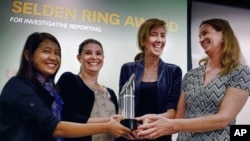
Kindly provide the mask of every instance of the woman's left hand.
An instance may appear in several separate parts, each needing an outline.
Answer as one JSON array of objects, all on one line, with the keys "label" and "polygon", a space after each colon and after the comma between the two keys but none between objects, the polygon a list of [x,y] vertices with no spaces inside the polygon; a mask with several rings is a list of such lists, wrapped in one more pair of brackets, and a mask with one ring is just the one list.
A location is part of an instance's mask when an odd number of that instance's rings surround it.
[{"label": "woman's left hand", "polygon": [[[148,116],[147,115],[147,119],[151,122],[146,122],[141,125],[138,126],[138,130],[137,135],[138,136],[141,138],[151,139],[155,139],[164,135],[169,135],[175,132],[172,130],[173,126],[171,121],[172,120],[165,117],[158,115],[153,115],[155,114]],[[138,119],[140,119],[139,117]]]}]

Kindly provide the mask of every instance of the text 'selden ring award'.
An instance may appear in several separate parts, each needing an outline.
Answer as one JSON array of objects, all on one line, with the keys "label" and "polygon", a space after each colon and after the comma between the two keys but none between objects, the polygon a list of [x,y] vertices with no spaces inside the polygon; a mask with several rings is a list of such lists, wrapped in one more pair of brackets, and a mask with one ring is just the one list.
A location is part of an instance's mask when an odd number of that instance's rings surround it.
[{"label": "text 'selden ring award'", "polygon": [[131,129],[132,130],[137,129],[137,126],[138,122],[135,118],[134,112],[135,114],[135,109],[134,92],[135,84],[134,79],[135,77],[134,73],[130,78],[124,85],[119,95],[119,112],[124,118],[125,119],[121,120],[121,124]]}]

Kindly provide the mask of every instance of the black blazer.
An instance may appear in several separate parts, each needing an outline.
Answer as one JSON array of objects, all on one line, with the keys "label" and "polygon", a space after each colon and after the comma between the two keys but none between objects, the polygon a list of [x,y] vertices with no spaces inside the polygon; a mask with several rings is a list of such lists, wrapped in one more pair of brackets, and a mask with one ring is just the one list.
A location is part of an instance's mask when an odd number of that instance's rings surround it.
[{"label": "black blazer", "polygon": [[55,141],[52,135],[59,121],[53,114],[51,110],[51,106],[54,100],[52,96],[39,85],[37,85],[21,77],[15,76],[8,81],[4,86],[0,96],[0,140],[3,141]]}]

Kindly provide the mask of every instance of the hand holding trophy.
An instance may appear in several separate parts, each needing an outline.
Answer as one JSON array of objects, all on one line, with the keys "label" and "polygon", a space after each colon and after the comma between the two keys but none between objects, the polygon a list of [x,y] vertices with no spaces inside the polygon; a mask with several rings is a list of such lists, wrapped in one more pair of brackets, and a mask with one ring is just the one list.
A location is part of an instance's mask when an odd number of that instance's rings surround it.
[{"label": "hand holding trophy", "polygon": [[135,111],[135,107],[134,92],[135,86],[134,78],[135,80],[135,75],[134,73],[124,85],[119,95],[119,114],[123,116],[126,119],[121,120],[121,124],[133,130],[137,129],[137,126],[138,122],[135,118],[135,114],[134,116]]}]

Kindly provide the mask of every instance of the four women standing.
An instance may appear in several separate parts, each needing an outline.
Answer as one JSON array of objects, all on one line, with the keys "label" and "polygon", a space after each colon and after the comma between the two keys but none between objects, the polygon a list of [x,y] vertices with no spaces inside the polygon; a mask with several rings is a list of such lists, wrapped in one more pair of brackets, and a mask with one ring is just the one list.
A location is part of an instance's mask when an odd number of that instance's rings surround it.
[{"label": "four women standing", "polygon": [[[133,132],[117,123],[121,118],[115,115],[118,109],[116,97],[113,90],[98,83],[98,75],[103,63],[104,56],[101,43],[93,39],[88,39],[80,44],[77,58],[81,64],[79,76],[66,71],[60,78],[56,87],[54,83],[55,76],[60,66],[61,60],[60,46],[56,38],[48,33],[34,33],[29,36],[25,44],[22,55],[20,67],[17,74],[6,83],[0,95],[0,138],[6,141],[24,140],[29,141],[37,140],[56,141],[73,138],[73,140],[85,141],[89,140],[98,141],[110,141],[119,136],[125,137],[117,140],[145,140],[150,139],[156,141],[171,141],[171,134],[178,132],[178,140],[229,140],[229,131],[230,125],[235,124],[235,118],[245,104],[250,92],[250,68],[241,62],[241,56],[238,42],[228,22],[222,19],[212,19],[201,22],[199,35],[201,45],[208,56],[200,61],[200,66],[188,72],[182,82],[182,71],[178,65],[166,63],[160,58],[166,43],[166,23],[158,19],[147,19],[140,27],[137,35],[139,48],[142,52],[135,57],[135,62],[124,63],[120,71],[119,93],[132,74],[135,74],[135,116],[144,122]],[[88,136],[94,134],[92,137],[82,138],[78,137]],[[181,84],[183,89],[180,94]]]}]

